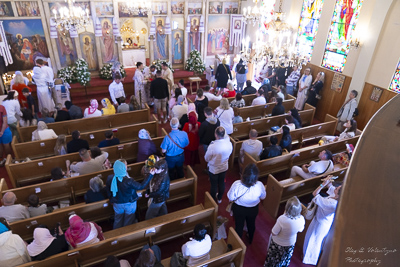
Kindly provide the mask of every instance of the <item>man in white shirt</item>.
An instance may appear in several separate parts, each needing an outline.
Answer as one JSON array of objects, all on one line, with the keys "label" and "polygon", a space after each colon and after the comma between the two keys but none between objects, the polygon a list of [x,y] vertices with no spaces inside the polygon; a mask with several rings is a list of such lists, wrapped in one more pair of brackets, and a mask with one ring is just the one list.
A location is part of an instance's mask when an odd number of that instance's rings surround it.
[{"label": "man in white shirt", "polygon": [[122,77],[121,76],[118,72],[117,74],[116,72],[114,81],[110,84],[109,89],[111,100],[112,101],[114,105],[119,105],[122,103],[120,98],[123,97],[125,98],[125,94],[124,90],[123,85],[121,82]]},{"label": "man in white shirt", "polygon": [[215,95],[209,92],[210,90],[210,86],[207,85],[204,89],[203,94],[203,95],[207,97],[208,101],[220,101],[222,98],[221,91],[218,91],[217,95]]},{"label": "man in white shirt", "polygon": [[184,98],[181,94],[178,98],[177,102],[173,108],[172,109],[172,117],[176,117],[179,121],[180,120],[182,116],[188,112],[188,105],[183,102],[184,100]]},{"label": "man in white shirt", "polygon": [[222,202],[222,198],[225,190],[225,175],[227,170],[229,166],[228,161],[233,149],[232,145],[229,139],[225,139],[225,129],[221,126],[215,129],[215,136],[216,140],[212,142],[208,147],[207,151],[205,155],[205,161],[208,162],[209,174],[211,186],[210,193],[212,197],[220,203]]},{"label": "man in white shirt", "polygon": [[258,140],[257,139],[258,134],[257,130],[253,129],[249,131],[249,137],[250,139],[244,141],[242,144],[240,151],[240,162],[242,165],[244,158],[244,152],[246,152],[249,154],[257,161],[261,158],[259,158],[261,151],[262,153],[263,146],[262,142]]},{"label": "man in white shirt", "polygon": [[15,204],[16,199],[17,201],[16,195],[12,192],[8,192],[3,196],[2,201],[3,205],[0,209],[0,217],[4,218],[10,223],[21,220],[25,219],[30,218],[30,214],[29,213],[28,208],[20,204]]},{"label": "man in white shirt", "polygon": [[184,97],[185,99],[187,94],[187,89],[188,88],[184,87],[184,80],[182,79],[180,80],[179,81],[178,85],[181,90],[182,94]]},{"label": "man in white shirt", "polygon": [[252,106],[259,105],[261,105],[266,104],[266,100],[264,96],[264,91],[263,89],[259,89],[256,94],[257,97],[252,101]]},{"label": "man in white shirt", "polygon": [[68,172],[70,170],[80,174],[79,175],[87,174],[102,171],[104,162],[106,161],[108,157],[108,153],[106,152],[102,152],[102,154],[93,159],[87,149],[83,148],[83,149],[79,150],[79,154],[82,160],[81,162],[74,162],[70,164],[69,160],[68,159],[66,163]]},{"label": "man in white shirt", "polygon": [[40,67],[45,74],[46,79],[46,83],[47,82],[52,84],[54,81],[54,74],[53,69],[46,65],[45,65],[43,60],[41,59],[37,59],[36,61],[36,65]]},{"label": "man in white shirt", "polygon": [[319,157],[320,161],[317,162],[311,161],[310,164],[305,164],[300,167],[296,166],[292,166],[290,177],[293,177],[300,176],[304,179],[308,179],[325,173],[328,173],[334,170],[334,165],[332,161],[332,152],[328,150],[324,150],[319,153],[318,157]]}]

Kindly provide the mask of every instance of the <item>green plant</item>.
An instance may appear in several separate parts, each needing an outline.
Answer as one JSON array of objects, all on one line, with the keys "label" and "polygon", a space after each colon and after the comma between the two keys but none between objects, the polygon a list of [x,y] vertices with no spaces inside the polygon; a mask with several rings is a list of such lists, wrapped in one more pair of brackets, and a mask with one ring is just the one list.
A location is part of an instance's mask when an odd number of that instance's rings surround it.
[{"label": "green plant", "polygon": [[201,74],[205,71],[205,65],[202,59],[201,60],[201,55],[199,51],[195,50],[192,50],[189,55],[189,57],[186,62],[186,70]]}]

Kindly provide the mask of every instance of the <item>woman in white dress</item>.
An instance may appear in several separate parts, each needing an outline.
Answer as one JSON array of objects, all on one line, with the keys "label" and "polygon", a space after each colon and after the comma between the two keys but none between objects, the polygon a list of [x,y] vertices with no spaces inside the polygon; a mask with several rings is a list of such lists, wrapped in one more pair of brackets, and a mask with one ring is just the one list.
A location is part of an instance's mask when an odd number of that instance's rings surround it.
[{"label": "woman in white dress", "polygon": [[295,108],[298,110],[303,110],[306,100],[307,100],[308,90],[309,89],[312,82],[311,68],[306,68],[304,73],[300,80],[299,81],[299,88],[296,101],[295,104]]},{"label": "woman in white dress", "polygon": [[[136,67],[137,65],[137,69],[135,72],[134,78],[133,78],[135,86],[135,95],[138,102],[139,103],[141,103],[141,107],[144,108],[145,108],[145,103],[147,103],[147,96],[145,90],[145,85],[147,82],[142,71],[144,67],[143,63],[141,62],[137,62]],[[140,93],[138,92],[141,92],[141,102],[140,99]]]},{"label": "woman in white dress", "polygon": [[228,135],[233,133],[233,122],[234,114],[233,109],[229,106],[229,102],[226,98],[222,98],[220,102],[220,106],[216,108],[217,113],[216,116],[220,121],[220,124],[225,130]]},{"label": "woman in white dress", "polygon": [[[331,178],[334,177],[330,175],[325,178],[322,183],[313,193],[314,197],[313,201],[317,205],[317,209],[314,218],[309,226],[305,237],[303,249],[303,263],[308,264],[317,265],[318,259],[322,248],[322,244],[324,239],[328,233],[333,221],[336,208],[341,191],[341,186],[336,187],[332,185],[332,181]],[[329,188],[327,192],[329,196],[327,197],[323,197],[319,194],[321,190],[326,187]]]},{"label": "woman in white dress", "polygon": [[52,98],[51,92],[48,87],[46,80],[46,72],[44,71],[39,67],[34,67],[33,70],[33,74],[32,78],[33,78],[37,87],[37,94],[40,112],[43,108],[46,108],[51,112],[55,111],[55,106],[54,102]]}]

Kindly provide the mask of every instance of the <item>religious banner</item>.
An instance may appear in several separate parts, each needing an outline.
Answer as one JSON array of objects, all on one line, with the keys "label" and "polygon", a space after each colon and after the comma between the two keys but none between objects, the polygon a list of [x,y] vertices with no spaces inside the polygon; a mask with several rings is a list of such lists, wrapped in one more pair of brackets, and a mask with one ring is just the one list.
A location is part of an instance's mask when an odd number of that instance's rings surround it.
[{"label": "religious banner", "polygon": [[3,21],[0,21],[0,57],[1,55],[4,59],[5,65],[8,66],[8,65],[13,63],[13,62],[10,50],[11,48],[9,44],[7,43],[6,38],[5,32],[3,26]]},{"label": "religious banner", "polygon": [[230,31],[229,46],[240,46],[242,39],[242,38],[244,35],[245,27],[245,23],[242,18],[244,17],[241,15],[231,15],[231,19],[230,26],[231,24]]},{"label": "religious banner", "polygon": [[28,20],[4,20],[3,23],[6,41],[11,48],[11,55],[13,63],[7,66],[8,71],[23,70],[31,70],[33,67],[36,59],[40,58],[47,62],[49,59],[49,53],[44,33],[42,22],[40,19],[32,19]]},{"label": "religious banner", "polygon": [[335,73],[331,84],[331,89],[336,91],[340,93],[342,90],[345,79],[345,75],[343,75],[339,73]]}]

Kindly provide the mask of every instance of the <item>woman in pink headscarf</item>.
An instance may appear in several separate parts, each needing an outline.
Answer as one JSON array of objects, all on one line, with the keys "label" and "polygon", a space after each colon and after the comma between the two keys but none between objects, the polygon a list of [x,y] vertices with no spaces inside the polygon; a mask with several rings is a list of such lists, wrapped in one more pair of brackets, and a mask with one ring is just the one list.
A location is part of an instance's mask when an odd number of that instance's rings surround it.
[{"label": "woman in pink headscarf", "polygon": [[90,101],[90,105],[89,107],[85,109],[84,114],[84,118],[94,117],[98,117],[102,116],[102,114],[100,110],[98,108],[98,101],[95,99],[91,99]]},{"label": "woman in pink headscarf", "polygon": [[96,224],[97,223],[91,222],[84,222],[79,216],[75,215],[71,215],[69,218],[70,227],[66,230],[65,235],[66,240],[72,248],[75,248],[90,244],[96,243],[104,239],[101,227]]},{"label": "woman in pink headscarf", "polygon": [[189,145],[185,147],[184,151],[185,159],[185,160],[184,164],[192,166],[200,163],[199,154],[198,150],[200,139],[199,140],[198,130],[201,124],[198,120],[198,114],[197,114],[195,109],[195,105],[191,103],[188,107],[188,111],[187,115],[189,119],[188,118],[188,122],[184,124],[183,131],[185,131],[188,135],[189,141]]}]

